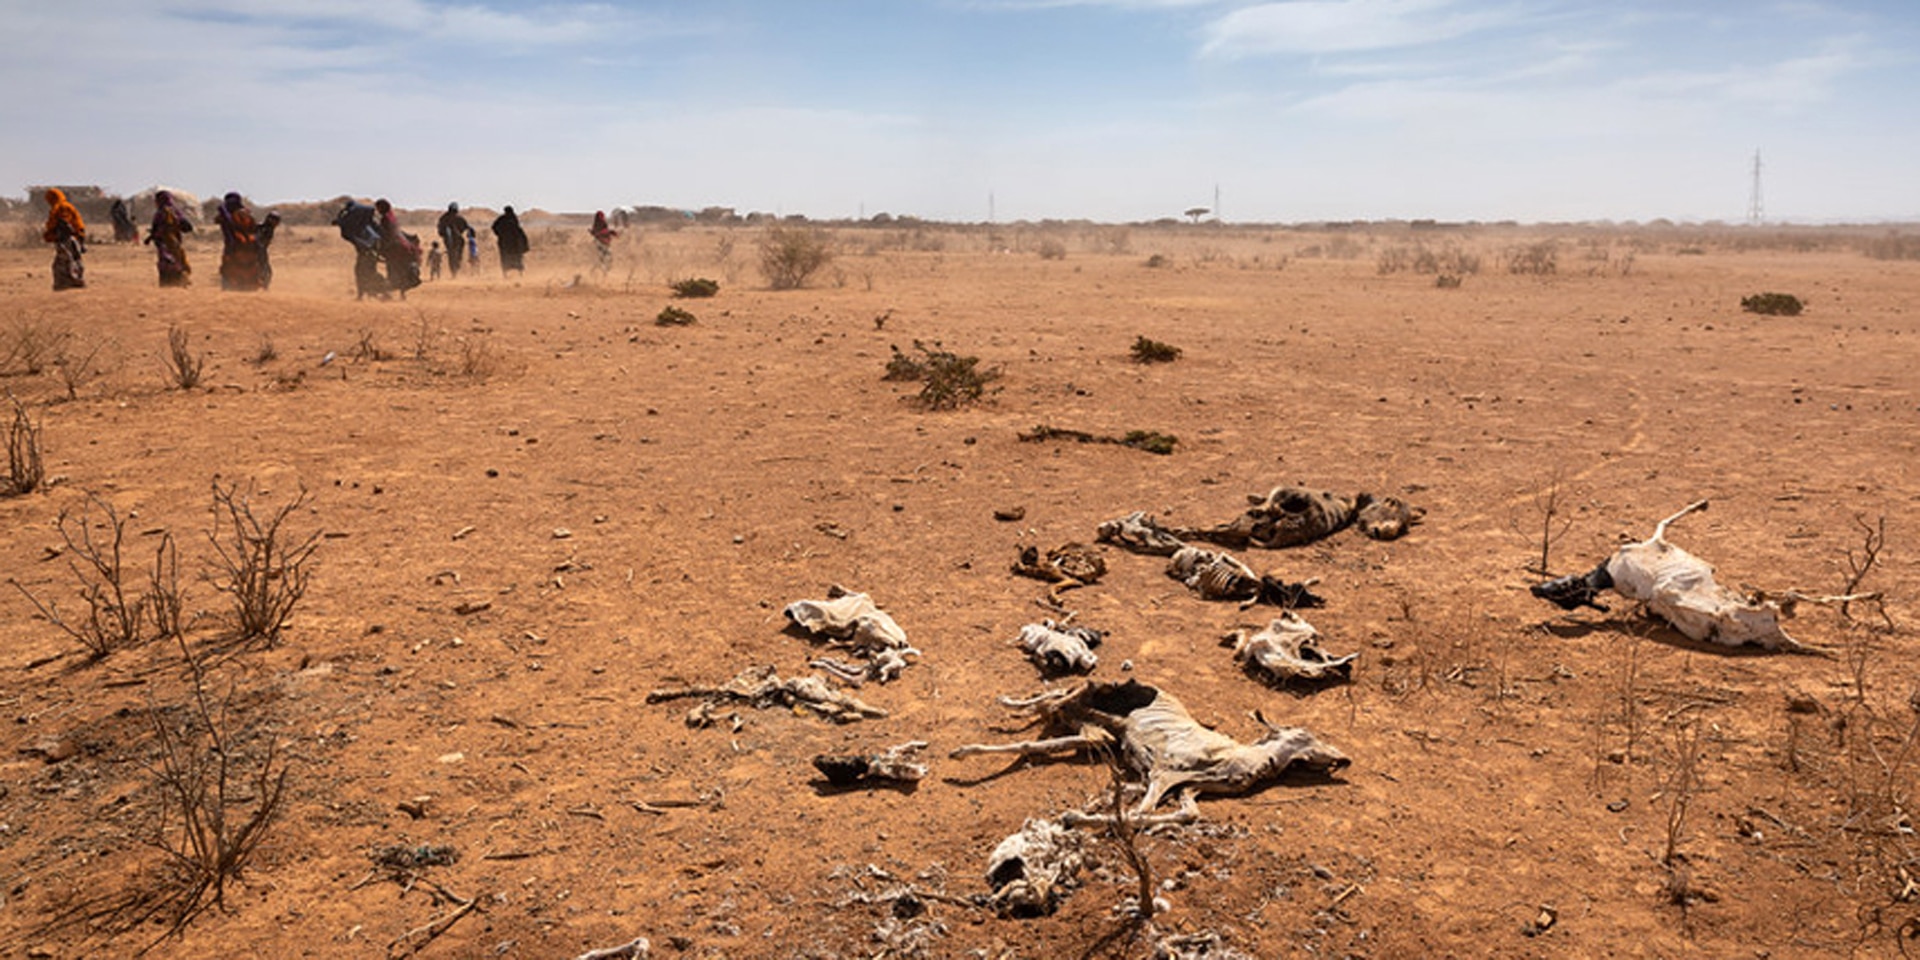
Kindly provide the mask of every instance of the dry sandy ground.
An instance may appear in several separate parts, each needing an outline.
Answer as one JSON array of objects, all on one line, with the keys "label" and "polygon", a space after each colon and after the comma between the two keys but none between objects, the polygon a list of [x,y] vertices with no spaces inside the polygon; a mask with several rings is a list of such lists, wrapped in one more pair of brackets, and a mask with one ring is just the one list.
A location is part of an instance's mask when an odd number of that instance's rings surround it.
[{"label": "dry sandy ground", "polygon": [[[42,416],[51,490],[0,501],[0,570],[37,596],[76,603],[55,520],[94,492],[125,515],[137,563],[173,531],[213,693],[232,696],[236,756],[257,759],[269,741],[288,764],[287,801],[242,880],[175,940],[160,925],[45,927],[66,908],[150,889],[158,867],[153,713],[178,718],[190,692],[178,649],[156,643],[90,663],[12,587],[0,592],[0,702],[10,720],[0,769],[0,955],[77,958],[149,945],[159,957],[566,957],[647,935],[657,956],[1144,956],[1168,933],[1209,933],[1254,956],[1887,956],[1916,931],[1914,637],[1920,263],[1868,260],[1838,236],[1736,249],[1737,236],[1562,236],[1556,276],[1509,275],[1501,252],[1552,234],[1422,234],[1484,254],[1458,290],[1375,265],[1404,235],[1170,231],[1062,233],[1064,260],[1036,256],[1038,234],[848,232],[841,257],[806,290],[763,290],[749,230],[629,233],[610,277],[596,284],[577,234],[536,230],[531,274],[506,281],[490,267],[392,302],[353,302],[347,245],[314,227],[283,237],[271,294],[221,294],[205,238],[193,289],[157,290],[147,249],[96,247],[86,291],[51,294],[44,249],[0,250],[0,358],[23,328],[66,330],[69,351],[100,344],[103,375],[75,386],[10,366],[0,382]],[[1028,819],[1079,807],[1108,789],[1104,764],[946,759],[955,744],[1014,738],[993,698],[1044,686],[1011,641],[1044,589],[1007,571],[1019,547],[1091,540],[1096,523],[1140,508],[1188,524],[1230,519],[1250,493],[1289,482],[1403,495],[1428,513],[1407,539],[1379,544],[1350,531],[1303,549],[1243,554],[1254,567],[1321,581],[1327,607],[1309,614],[1335,651],[1361,654],[1351,685],[1274,690],[1241,673],[1218,638],[1270,612],[1202,602],[1163,575],[1161,559],[1110,552],[1106,579],[1065,596],[1081,622],[1110,632],[1096,676],[1159,683],[1222,732],[1256,738],[1253,714],[1312,729],[1354,759],[1346,771],[1201,803],[1205,822],[1140,841],[1168,908],[1142,932],[1114,912],[1135,881],[1109,841],[1089,830],[1090,869],[1054,917],[1012,921],[975,907],[988,850]],[[1573,526],[1554,547],[1554,567],[1582,570],[1691,500],[1714,502],[1673,534],[1734,584],[1837,591],[1862,518],[1886,517],[1888,546],[1865,586],[1887,592],[1891,632],[1814,608],[1794,622],[1798,637],[1838,656],[1759,655],[1699,647],[1625,609],[1567,617],[1527,595],[1542,493],[1556,478]],[[842,727],[783,711],[739,709],[739,727],[688,728],[685,703],[647,705],[648,690],[769,665],[799,675],[817,648],[783,626],[782,607],[837,584],[871,593],[925,653],[898,681],[857,691],[891,716]],[[321,535],[311,586],[277,647],[222,648],[228,615],[203,570],[213,482],[252,483],[263,512],[308,494],[289,526]],[[918,412],[882,373],[891,346],[935,341],[1004,371],[987,402],[954,412]],[[915,789],[827,790],[809,758],[930,740],[933,773]],[[1157,429],[1180,438],[1175,455],[1015,439],[1039,423],[1104,433]],[[210,358],[204,389],[168,390],[158,356],[173,324]],[[702,274],[723,283],[690,327],[656,327],[668,280]],[[371,858],[395,845],[451,847],[458,861],[396,876]],[[1799,319],[1743,314],[1741,296],[1793,292],[1809,303]],[[1139,334],[1184,348],[1178,362],[1143,367],[1127,357]],[[895,918],[893,893],[916,888],[925,913]],[[236,816],[258,801],[236,785]]]}]

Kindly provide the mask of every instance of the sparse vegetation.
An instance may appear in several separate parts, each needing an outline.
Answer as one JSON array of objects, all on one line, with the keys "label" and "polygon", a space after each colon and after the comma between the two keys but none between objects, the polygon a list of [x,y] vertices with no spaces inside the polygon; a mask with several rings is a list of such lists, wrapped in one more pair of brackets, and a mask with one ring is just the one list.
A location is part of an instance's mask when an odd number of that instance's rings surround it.
[{"label": "sparse vegetation", "polygon": [[355,335],[355,343],[348,353],[352,359],[359,362],[385,362],[393,359],[393,354],[382,346],[379,342],[377,333],[370,327],[363,327]]},{"label": "sparse vegetation", "polygon": [[15,580],[9,580],[43,616],[80,645],[89,660],[101,660],[117,650],[141,643],[147,598],[130,594],[123,558],[126,542],[126,518],[97,494],[88,493],[77,514],[63,509],[56,521],[71,575],[85,610],[79,617],[63,613],[57,603],[36,596]]},{"label": "sparse vegetation", "polygon": [[695,315],[689,311],[675,306],[669,305],[662,309],[655,319],[656,326],[683,326],[693,324],[697,319]]},{"label": "sparse vegetation", "polygon": [[206,356],[195,354],[191,348],[189,334],[180,326],[170,326],[168,330],[168,351],[162,354],[162,360],[168,376],[169,385],[179,390],[193,390],[201,385]]},{"label": "sparse vegetation", "polygon": [[832,240],[824,231],[800,226],[777,225],[768,228],[760,239],[759,246],[761,270],[769,285],[776,290],[797,289],[805,285],[808,279],[833,260]]},{"label": "sparse vegetation", "polygon": [[1036,247],[1036,251],[1039,257],[1044,260],[1063,260],[1067,255],[1066,245],[1058,239],[1049,237],[1041,240]]},{"label": "sparse vegetation", "polygon": [[49,364],[55,360],[71,334],[65,325],[22,314],[14,317],[0,343],[0,374],[13,373],[36,376],[44,372]]},{"label": "sparse vegetation", "polygon": [[1173,362],[1181,357],[1183,351],[1178,347],[1139,335],[1131,349],[1131,358],[1136,362],[1144,364]]},{"label": "sparse vegetation", "polygon": [[1173,453],[1178,441],[1173,435],[1147,430],[1130,430],[1120,436],[1101,435],[1079,430],[1053,427],[1043,424],[1017,436],[1022,442],[1042,442],[1052,440],[1067,440],[1076,442],[1120,445],[1160,455],[1169,455]]},{"label": "sparse vegetation", "polygon": [[69,340],[61,345],[54,362],[55,373],[65,389],[68,400],[77,400],[81,389],[101,374],[100,359],[109,342],[105,340],[94,341],[90,344],[76,344]]},{"label": "sparse vegetation", "polygon": [[1456,277],[1476,274],[1480,271],[1481,261],[1479,256],[1451,246],[1436,250],[1424,244],[1386,246],[1378,255],[1377,272],[1386,275],[1402,272],[1449,275]]},{"label": "sparse vegetation", "polygon": [[1462,278],[1458,275],[1442,273],[1436,276],[1435,281],[1436,288],[1443,289],[1458,289],[1462,284]]},{"label": "sparse vegetation", "polygon": [[1513,274],[1543,276],[1556,274],[1558,267],[1558,244],[1550,239],[1514,247],[1507,252],[1508,271]]},{"label": "sparse vegetation", "polygon": [[1164,268],[1171,262],[1167,257],[1160,253],[1156,253],[1149,256],[1144,264],[1147,268],[1154,269]]},{"label": "sparse vegetation", "polygon": [[216,480],[212,486],[212,527],[207,536],[215,551],[211,581],[216,590],[227,597],[233,612],[236,640],[259,641],[269,646],[277,642],[296,605],[305,594],[312,571],[311,564],[320,539],[319,531],[298,535],[287,525],[290,518],[310,501],[305,490],[262,517],[254,511],[254,490],[234,484],[223,485]]},{"label": "sparse vegetation", "polygon": [[719,291],[720,285],[718,281],[705,278],[692,278],[674,282],[671,286],[674,296],[682,298],[710,298],[716,296]]},{"label": "sparse vegetation", "polygon": [[458,357],[455,372],[461,377],[472,380],[484,380],[499,372],[500,358],[494,347],[490,333],[477,332],[457,339]]},{"label": "sparse vegetation", "polygon": [[913,346],[919,356],[907,355],[894,345],[883,379],[891,381],[921,381],[924,386],[915,399],[916,404],[926,410],[952,409],[978,401],[985,393],[989,385],[1002,375],[998,368],[979,368],[979,357],[959,355],[945,349],[937,341],[930,347],[915,339]]},{"label": "sparse vegetation", "polygon": [[0,485],[0,496],[20,496],[40,489],[45,479],[43,455],[41,445],[42,425],[25,404],[8,391],[6,395],[9,407],[5,435],[8,471]]},{"label": "sparse vegetation", "polygon": [[277,346],[270,334],[262,333],[257,343],[250,361],[254,366],[263,366],[278,358]]},{"label": "sparse vegetation", "polygon": [[1804,306],[1801,300],[1794,295],[1770,292],[1766,292],[1742,298],[1740,305],[1743,310],[1756,314],[1772,316],[1798,316],[1802,311]]}]

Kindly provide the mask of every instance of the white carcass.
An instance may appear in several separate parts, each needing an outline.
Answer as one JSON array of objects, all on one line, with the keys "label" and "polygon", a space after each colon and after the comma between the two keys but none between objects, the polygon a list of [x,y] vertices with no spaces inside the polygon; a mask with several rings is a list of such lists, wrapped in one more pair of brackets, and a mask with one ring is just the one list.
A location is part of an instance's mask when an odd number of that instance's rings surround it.
[{"label": "white carcass", "polygon": [[1299,680],[1316,681],[1349,679],[1357,654],[1333,657],[1320,648],[1320,631],[1289,609],[1258,631],[1242,629],[1228,635],[1226,641],[1232,645],[1234,658],[1248,669],[1275,681]]},{"label": "white carcass", "polygon": [[1042,623],[1024,625],[1015,642],[1045,674],[1051,676],[1073,673],[1084,674],[1091,672],[1099,660],[1092,650],[1102,642],[1103,634],[1097,630],[1046,620]]},{"label": "white carcass", "polygon": [[1081,836],[1056,820],[1028,819],[1019,832],[1004,838],[989,855],[986,878],[992,893],[990,901],[998,914],[1013,917],[1033,917],[1051,914],[1072,887],[1085,863]]},{"label": "white carcass", "polygon": [[811,634],[826,638],[829,645],[846,649],[867,662],[863,665],[848,664],[833,658],[818,658],[809,664],[854,684],[869,679],[884,683],[898,677],[912,658],[920,657],[920,652],[909,644],[905,631],[866,594],[848,591],[836,585],[829,588],[827,601],[801,600],[788,605],[783,612],[787,618]]},{"label": "white carcass", "polygon": [[1190,588],[1204,600],[1231,600],[1250,605],[1263,602],[1287,608],[1321,606],[1325,601],[1309,589],[1318,579],[1310,579],[1296,584],[1271,576],[1261,576],[1229,553],[1188,546],[1178,549],[1169,559],[1165,574]]},{"label": "white carcass", "polygon": [[1001,698],[1002,705],[1034,715],[1053,737],[1016,743],[964,745],[951,752],[953,758],[991,754],[1034,756],[1105,748],[1117,742],[1124,762],[1146,781],[1146,791],[1135,812],[1145,814],[1171,792],[1238,793],[1278,777],[1291,766],[1327,771],[1347,766],[1348,757],[1302,728],[1268,728],[1257,742],[1248,745],[1199,724],[1176,697],[1155,687],[1130,680],[1121,683],[1087,682],[1070,689],[1051,691],[1026,699]]},{"label": "white carcass", "polygon": [[1624,545],[1592,571],[1533,585],[1531,593],[1571,611],[1585,605],[1605,610],[1595,599],[1606,588],[1645,605],[1646,610],[1692,640],[1734,647],[1752,644],[1766,649],[1817,652],[1788,635],[1781,622],[1792,616],[1796,602],[1832,603],[1873,598],[1871,594],[1842,597],[1815,597],[1792,591],[1777,595],[1741,593],[1716,583],[1711,565],[1665,540],[1669,526],[1689,514],[1709,508],[1703,499],[1662,520],[1648,540]]}]

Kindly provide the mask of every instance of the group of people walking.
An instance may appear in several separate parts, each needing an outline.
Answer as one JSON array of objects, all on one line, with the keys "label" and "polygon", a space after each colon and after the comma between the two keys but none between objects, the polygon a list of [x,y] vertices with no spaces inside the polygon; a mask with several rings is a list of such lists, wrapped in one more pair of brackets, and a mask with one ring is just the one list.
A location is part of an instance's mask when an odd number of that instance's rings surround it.
[{"label": "group of people walking", "polygon": [[[273,275],[268,249],[282,218],[270,212],[264,220],[256,222],[240,194],[229,191],[214,215],[224,237],[220,273],[222,290],[266,290]],[[85,223],[78,209],[59,188],[49,188],[44,195],[50,211],[42,239],[54,245],[53,290],[85,287],[84,260],[87,237]],[[154,195],[155,211],[144,243],[154,247],[159,282],[162,287],[189,287],[192,271],[185,247],[185,236],[193,231],[193,224],[170,191],[160,190]],[[110,211],[116,241],[131,242],[139,235],[124,200],[116,199]]]},{"label": "group of people walking", "polygon": [[[390,202],[383,197],[370,206],[349,199],[331,221],[355,250],[355,298],[399,296],[420,285],[422,252],[418,236],[404,231]],[[273,212],[257,222],[238,192],[228,192],[213,215],[224,241],[220,272],[222,290],[267,290],[273,280],[269,249],[282,218]],[[161,287],[191,286],[192,271],[184,241],[195,227],[171,191],[159,190],[154,196],[155,211],[144,243],[153,247]],[[84,264],[87,234],[80,212],[60,188],[48,188],[45,195],[50,211],[42,239],[54,245],[53,290],[85,287]],[[477,266],[479,251],[478,235],[456,203],[450,203],[435,225],[439,240],[433,253],[433,276],[439,276],[439,244],[444,244],[450,273],[457,278],[463,265]],[[523,273],[531,242],[510,204],[491,224],[503,276],[511,272]],[[600,272],[608,271],[612,263],[611,242],[619,233],[611,228],[604,212],[596,212],[591,232]],[[124,200],[116,199],[111,209],[115,240],[126,243],[138,238],[138,230]]]}]

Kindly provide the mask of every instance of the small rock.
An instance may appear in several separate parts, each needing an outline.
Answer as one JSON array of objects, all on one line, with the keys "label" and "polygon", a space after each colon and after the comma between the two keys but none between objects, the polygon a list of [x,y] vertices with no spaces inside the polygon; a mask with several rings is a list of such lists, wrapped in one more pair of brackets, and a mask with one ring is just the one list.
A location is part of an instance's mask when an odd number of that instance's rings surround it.
[{"label": "small rock", "polygon": [[444,764],[456,764],[464,762],[464,753],[460,752],[452,752],[441,756],[437,758],[437,762]]},{"label": "small rock", "polygon": [[552,535],[553,539],[569,539],[573,535],[570,529],[563,527],[553,528]]},{"label": "small rock", "polygon": [[426,818],[428,814],[428,806],[432,798],[426,795],[414,797],[408,800],[401,801],[395,806],[398,810],[408,815],[411,819],[418,820]]},{"label": "small rock", "polygon": [[993,516],[995,520],[1005,522],[1016,522],[1024,519],[1026,512],[1024,506],[1013,506],[993,510]]},{"label": "small rock", "polygon": [[453,609],[456,614],[464,616],[486,611],[492,608],[491,601],[485,600],[478,601],[463,601],[457,604]]},{"label": "small rock", "polygon": [[732,542],[735,544],[743,544],[745,537],[737,534],[732,537]]}]

